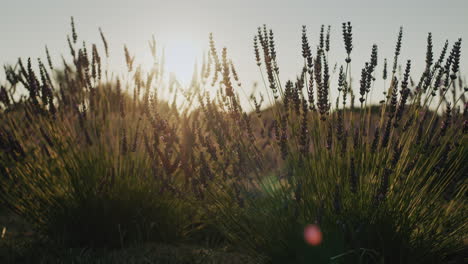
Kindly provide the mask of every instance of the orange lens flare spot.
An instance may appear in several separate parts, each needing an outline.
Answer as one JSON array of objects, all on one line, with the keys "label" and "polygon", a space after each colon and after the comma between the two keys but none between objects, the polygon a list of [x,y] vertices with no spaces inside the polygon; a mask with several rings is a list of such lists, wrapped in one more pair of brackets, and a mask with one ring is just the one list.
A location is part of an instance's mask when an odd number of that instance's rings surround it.
[{"label": "orange lens flare spot", "polygon": [[316,246],[320,244],[322,240],[322,233],[320,229],[317,225],[313,224],[309,224],[311,225],[307,225],[304,230],[304,238],[307,243],[313,246]]}]

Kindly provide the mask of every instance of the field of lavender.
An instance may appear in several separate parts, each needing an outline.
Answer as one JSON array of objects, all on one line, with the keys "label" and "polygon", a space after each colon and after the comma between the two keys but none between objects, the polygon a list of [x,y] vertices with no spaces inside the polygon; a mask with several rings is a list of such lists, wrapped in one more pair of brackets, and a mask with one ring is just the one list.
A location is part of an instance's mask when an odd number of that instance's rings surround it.
[{"label": "field of lavender", "polygon": [[[174,79],[165,79],[162,55],[154,38],[148,43],[155,63],[148,71],[136,63],[131,51],[125,47],[119,56],[125,56],[126,72],[122,74],[109,70],[109,43],[100,29],[102,43],[91,44],[79,39],[72,17],[68,59],[53,61],[46,48],[44,59],[19,59],[17,64],[4,66],[6,79],[0,81],[0,214],[5,218],[0,246],[1,263],[463,263],[467,253],[468,102],[466,96],[468,88],[459,70],[462,39],[447,41],[439,53],[433,52],[432,35],[428,34],[424,70],[421,76],[412,76],[412,61],[400,57],[403,42],[403,27],[396,37],[394,57],[390,60],[379,58],[377,45],[373,46],[359,76],[350,76],[353,59],[353,32],[351,22],[342,23],[343,47],[341,61],[329,62],[330,27],[322,26],[316,43],[310,44],[307,28],[302,28],[302,69],[293,80],[281,80],[273,31],[262,25],[253,39],[253,54],[259,68],[260,90],[247,96],[226,48],[218,49],[213,35],[209,36],[209,52],[189,86],[183,86]],[[385,79],[384,94],[371,93],[377,79]]]}]

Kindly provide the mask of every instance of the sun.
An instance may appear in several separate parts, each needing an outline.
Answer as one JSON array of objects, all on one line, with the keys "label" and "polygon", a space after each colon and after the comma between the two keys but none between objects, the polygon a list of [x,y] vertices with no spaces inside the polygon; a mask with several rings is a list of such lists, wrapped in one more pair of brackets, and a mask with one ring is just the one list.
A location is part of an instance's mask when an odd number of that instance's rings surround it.
[{"label": "sun", "polygon": [[199,51],[189,41],[172,41],[167,43],[164,47],[165,63],[165,71],[169,74],[174,74],[177,80],[184,86],[189,85],[192,79]]}]

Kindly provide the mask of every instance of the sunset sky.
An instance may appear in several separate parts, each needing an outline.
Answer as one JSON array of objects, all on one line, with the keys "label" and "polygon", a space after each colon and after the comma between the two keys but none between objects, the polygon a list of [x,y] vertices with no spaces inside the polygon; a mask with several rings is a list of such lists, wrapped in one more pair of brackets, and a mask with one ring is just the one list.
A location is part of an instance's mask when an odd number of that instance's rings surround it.
[{"label": "sunset sky", "polygon": [[[2,1],[0,12],[0,63],[14,63],[18,57],[44,57],[44,45],[48,46],[56,62],[61,53],[68,55],[66,36],[70,31],[70,16],[74,16],[80,40],[101,45],[98,28],[102,28],[110,42],[112,65],[124,65],[123,45],[127,44],[140,64],[150,60],[147,42],[153,33],[160,46],[165,46],[167,53],[168,70],[180,75],[182,80],[188,79],[196,58],[201,62],[201,55],[207,50],[209,33],[213,32],[219,49],[226,46],[238,69],[241,79],[247,88],[260,79],[253,55],[252,40],[258,26],[265,24],[273,29],[276,37],[280,70],[283,80],[294,77],[302,65],[301,48],[301,25],[307,25],[312,46],[316,45],[321,24],[332,25],[331,65],[344,63],[344,51],[341,33],[341,22],[352,21],[354,34],[353,72],[358,73],[370,55],[372,43],[379,45],[379,62],[378,71],[380,76],[384,58],[391,60],[399,27],[404,26],[404,32],[401,62],[413,59],[414,73],[419,74],[424,64],[427,32],[433,32],[434,49],[436,58],[446,38],[452,43],[459,37],[468,40],[468,0],[437,1],[433,0],[403,0],[383,1],[375,0],[341,1],[327,0],[287,1],[273,0],[265,1],[239,0],[235,1],[207,0],[180,1],[142,0],[126,1],[122,0],[78,1],[52,0]],[[464,42],[462,48],[461,72],[468,67],[467,46]],[[1,73],[0,81],[5,78]]]}]

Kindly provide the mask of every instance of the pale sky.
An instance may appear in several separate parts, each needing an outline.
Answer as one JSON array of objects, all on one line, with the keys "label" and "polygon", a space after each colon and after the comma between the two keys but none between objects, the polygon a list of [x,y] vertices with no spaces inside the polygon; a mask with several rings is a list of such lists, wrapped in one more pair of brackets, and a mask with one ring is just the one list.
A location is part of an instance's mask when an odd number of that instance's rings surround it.
[{"label": "pale sky", "polygon": [[[79,38],[102,46],[99,36],[98,27],[102,27],[110,43],[112,64],[124,65],[123,44],[127,44],[138,62],[149,61],[149,54],[147,42],[153,33],[158,43],[167,49],[169,70],[185,74],[192,69],[196,55],[201,60],[202,53],[208,49],[208,33],[213,32],[219,49],[226,46],[237,67],[244,86],[248,89],[253,82],[262,80],[255,65],[252,44],[252,39],[258,27],[265,24],[275,30],[280,74],[284,83],[287,78],[293,78],[302,66],[301,47],[301,25],[307,25],[312,46],[316,46],[321,23],[332,26],[330,65],[343,64],[345,55],[341,33],[341,22],[352,21],[354,47],[352,58],[354,79],[358,81],[360,69],[369,58],[373,42],[379,46],[379,64],[377,70],[380,77],[384,57],[392,60],[397,35],[400,25],[404,28],[401,62],[412,59],[415,73],[420,73],[424,64],[427,32],[432,32],[436,58],[446,38],[453,44],[459,37],[463,38],[461,65],[462,74],[468,66],[468,0],[400,0],[388,1],[372,0],[346,1],[324,0],[304,0],[288,1],[284,0],[254,1],[239,0],[235,1],[211,0],[173,1],[149,0],[83,0],[79,1],[57,0],[1,0],[0,17],[0,64],[13,63],[20,57],[44,57],[44,46],[48,45],[57,65],[60,53],[68,56],[66,36],[70,31],[70,16],[74,16]],[[0,83],[5,78],[0,73]],[[171,56],[178,58],[171,61]]]}]

